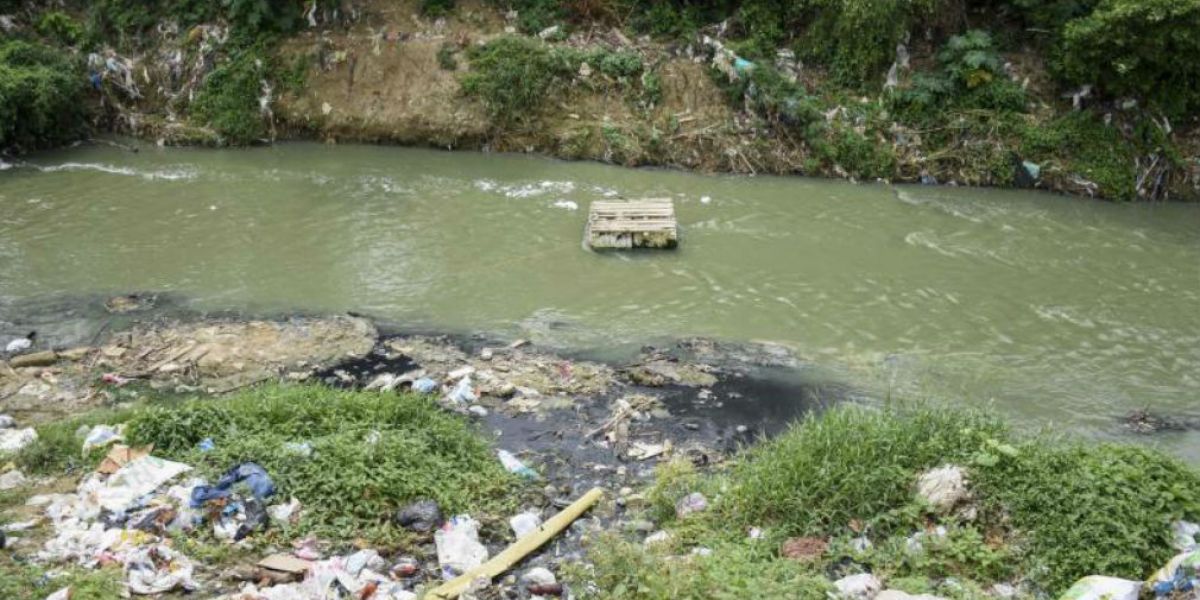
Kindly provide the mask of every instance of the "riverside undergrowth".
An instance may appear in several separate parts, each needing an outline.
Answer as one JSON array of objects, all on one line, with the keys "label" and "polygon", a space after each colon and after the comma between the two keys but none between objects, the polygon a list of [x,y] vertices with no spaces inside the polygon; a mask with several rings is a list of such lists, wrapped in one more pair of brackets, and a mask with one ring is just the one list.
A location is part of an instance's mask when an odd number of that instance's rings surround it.
[{"label": "riverside undergrowth", "polygon": [[[615,534],[599,539],[590,554],[594,567],[578,567],[574,576],[602,591],[590,597],[647,598],[733,597],[758,590],[795,590],[799,597],[819,597],[825,579],[869,570],[891,585],[915,593],[933,592],[952,597],[972,597],[993,583],[1020,583],[1028,593],[1059,594],[1079,577],[1095,574],[1138,579],[1147,577],[1173,554],[1169,525],[1173,520],[1200,515],[1200,474],[1171,457],[1140,447],[1014,435],[995,415],[929,408],[874,410],[846,406],[802,421],[777,439],[745,451],[728,468],[705,474],[679,462],[660,469],[647,512],[672,534],[669,542],[649,547]],[[958,464],[967,470],[975,516],[939,515],[915,496],[915,480],[922,471],[945,464]],[[799,536],[822,540],[827,548],[806,562],[780,556],[782,541]],[[699,491],[709,499],[710,510],[684,518],[677,517],[673,506],[686,494]],[[757,539],[748,533],[756,527],[764,533]]]}]

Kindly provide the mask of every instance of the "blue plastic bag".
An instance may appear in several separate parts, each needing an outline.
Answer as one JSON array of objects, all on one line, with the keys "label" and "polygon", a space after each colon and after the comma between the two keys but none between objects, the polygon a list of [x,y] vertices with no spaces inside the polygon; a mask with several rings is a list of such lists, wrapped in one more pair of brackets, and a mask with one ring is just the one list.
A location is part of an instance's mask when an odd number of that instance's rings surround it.
[{"label": "blue plastic bag", "polygon": [[275,493],[275,486],[266,471],[256,463],[248,462],[237,465],[230,469],[223,475],[215,486],[201,485],[194,487],[191,496],[191,508],[200,508],[210,500],[228,497],[231,489],[236,483],[244,481],[255,497],[260,500],[267,498]]}]

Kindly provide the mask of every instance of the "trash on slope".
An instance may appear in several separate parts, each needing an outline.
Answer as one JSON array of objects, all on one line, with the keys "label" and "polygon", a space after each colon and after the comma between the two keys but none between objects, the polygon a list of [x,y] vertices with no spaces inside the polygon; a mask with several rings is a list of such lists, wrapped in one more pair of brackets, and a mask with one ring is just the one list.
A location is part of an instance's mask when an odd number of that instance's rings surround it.
[{"label": "trash on slope", "polygon": [[487,548],[479,541],[478,532],[479,523],[467,515],[458,515],[447,521],[434,535],[438,559],[444,579],[452,579],[482,564],[489,556]]}]

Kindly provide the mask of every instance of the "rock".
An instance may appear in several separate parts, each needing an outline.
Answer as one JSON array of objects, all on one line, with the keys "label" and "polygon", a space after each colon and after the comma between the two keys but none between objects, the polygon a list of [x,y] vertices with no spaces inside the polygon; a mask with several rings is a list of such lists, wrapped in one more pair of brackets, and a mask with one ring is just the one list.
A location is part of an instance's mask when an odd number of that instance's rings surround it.
[{"label": "rock", "polygon": [[627,523],[625,526],[627,530],[640,533],[649,533],[655,530],[656,525],[652,522],[647,520],[636,520]]},{"label": "rock", "polygon": [[987,590],[988,595],[992,597],[1005,600],[1015,598],[1017,597],[1018,592],[1015,586],[1004,583],[997,583]]},{"label": "rock", "polygon": [[677,517],[681,519],[685,518],[693,514],[707,510],[708,506],[708,502],[704,495],[698,492],[693,492],[680,500],[675,506]]},{"label": "rock", "polygon": [[644,541],[645,546],[652,546],[666,543],[670,541],[672,537],[670,533],[666,531],[659,531],[649,535]]},{"label": "rock", "polygon": [[623,501],[627,509],[638,510],[644,509],[649,505],[649,501],[644,494],[636,493],[632,493],[624,496]]},{"label": "rock", "polygon": [[848,600],[873,600],[881,592],[882,584],[878,578],[868,572],[844,577],[834,582],[839,597]]},{"label": "rock", "polygon": [[0,414],[0,429],[6,429],[15,427],[15,419],[8,415],[4,414]]},{"label": "rock", "polygon": [[556,576],[549,570],[543,567],[534,567],[522,574],[520,578],[520,583],[527,585],[548,585],[557,583]]},{"label": "rock", "polygon": [[33,428],[15,429],[0,429],[0,452],[16,452],[37,439],[37,433]]},{"label": "rock", "polygon": [[46,366],[52,365],[57,362],[58,358],[57,353],[51,350],[47,350],[18,356],[11,358],[9,363],[12,368],[16,368]]},{"label": "rock", "polygon": [[940,513],[947,513],[960,503],[969,499],[969,492],[967,488],[967,480],[963,469],[957,466],[950,465],[928,470],[918,478],[917,487],[917,495],[929,504]]},{"label": "rock", "polygon": [[494,356],[494,351],[490,348],[485,347],[481,351],[480,355],[480,359],[486,361],[490,361]]},{"label": "rock", "polygon": [[823,539],[814,537],[794,537],[786,540],[781,547],[780,554],[787,558],[803,562],[813,561],[823,556],[829,544]]},{"label": "rock", "polygon": [[875,600],[944,600],[944,598],[935,595],[927,594],[914,595],[898,590],[884,590],[875,596]]},{"label": "rock", "polygon": [[21,471],[15,469],[10,471],[0,474],[0,491],[9,490],[26,484],[28,480]]}]

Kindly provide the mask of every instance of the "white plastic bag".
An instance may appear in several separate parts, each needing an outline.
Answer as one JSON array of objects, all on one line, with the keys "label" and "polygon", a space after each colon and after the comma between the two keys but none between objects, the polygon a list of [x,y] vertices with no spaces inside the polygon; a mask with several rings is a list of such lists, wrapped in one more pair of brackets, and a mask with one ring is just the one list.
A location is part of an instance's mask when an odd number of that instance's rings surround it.
[{"label": "white plastic bag", "polygon": [[97,500],[102,507],[113,512],[119,512],[128,508],[139,498],[153,491],[174,477],[191,469],[189,465],[147,456],[129,463],[114,473],[96,493]]},{"label": "white plastic bag", "polygon": [[489,558],[488,549],[479,541],[478,532],[479,524],[468,515],[458,515],[447,521],[434,535],[438,559],[445,579],[451,579],[481,564]]},{"label": "white plastic bag", "polygon": [[534,532],[542,525],[542,521],[539,515],[535,512],[524,512],[510,518],[509,523],[518,539],[522,538],[529,534]]},{"label": "white plastic bag", "polygon": [[1060,596],[1060,600],[1138,600],[1142,582],[1134,581],[1111,577],[1094,575],[1085,577],[1079,580]]}]

